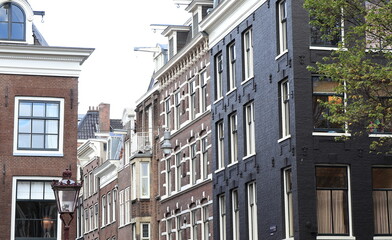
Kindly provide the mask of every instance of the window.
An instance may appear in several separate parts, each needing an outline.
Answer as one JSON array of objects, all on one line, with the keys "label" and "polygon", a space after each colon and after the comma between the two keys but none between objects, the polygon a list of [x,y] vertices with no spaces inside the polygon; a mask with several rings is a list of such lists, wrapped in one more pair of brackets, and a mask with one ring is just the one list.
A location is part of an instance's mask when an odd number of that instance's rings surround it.
[{"label": "window", "polygon": [[8,2],[0,6],[0,40],[10,40],[21,41],[25,40],[25,23],[26,25],[25,15],[24,11],[17,5],[13,3]]},{"label": "window", "polygon": [[172,191],[171,183],[172,179],[171,172],[171,167],[170,158],[166,160],[166,185],[167,195],[170,196]]},{"label": "window", "polygon": [[89,196],[93,195],[94,191],[94,179],[93,172],[92,170],[89,174],[89,189],[88,193],[89,191]]},{"label": "window", "polygon": [[150,238],[150,227],[149,223],[141,223],[141,240],[149,240]]},{"label": "window", "polygon": [[136,166],[134,162],[131,166],[131,181],[132,193],[131,198],[132,200],[136,199],[136,188],[137,190],[136,183]]},{"label": "window", "polygon": [[244,81],[245,81],[253,77],[253,45],[252,40],[253,42],[252,35],[252,29],[248,29],[243,35],[243,46],[244,66],[244,72],[243,77],[244,75]]},{"label": "window", "polygon": [[106,224],[106,196],[104,196],[106,195],[102,196],[101,201],[101,206],[102,204],[101,211],[102,218],[101,220],[101,224],[102,226],[100,227],[104,227]]},{"label": "window", "polygon": [[283,1],[278,2],[278,32],[277,30],[278,36],[278,55],[284,53],[287,49],[287,5],[285,0],[281,0]]},{"label": "window", "polygon": [[169,98],[165,100],[165,119],[166,129],[170,129],[171,127],[171,119],[170,115],[171,111],[170,102],[170,96]]},{"label": "window", "polygon": [[192,231],[192,240],[197,240],[198,238],[198,231],[197,214],[197,210],[193,210],[192,212],[191,210],[191,221],[192,229],[191,227]]},{"label": "window", "polygon": [[[324,31],[321,31],[320,27],[312,25],[311,26],[311,46],[326,47],[337,47],[339,42],[341,41],[342,33],[332,34],[333,29],[328,29]],[[335,26],[337,28],[341,28],[342,26],[342,22],[338,21]],[[330,37],[326,38],[322,35],[328,36],[327,35]]]},{"label": "window", "polygon": [[289,89],[289,85],[288,80],[285,80],[279,83],[279,97],[280,117],[280,138],[282,138],[290,136],[290,112],[289,107],[290,109],[289,102],[290,96]]},{"label": "window", "polygon": [[92,205],[90,208],[90,226],[89,228],[91,232],[94,228],[94,218],[95,214],[94,213],[94,209]]},{"label": "window", "polygon": [[181,240],[183,239],[183,235],[181,227],[182,223],[181,220],[181,216],[177,216],[176,219],[176,238],[177,240]]},{"label": "window", "polygon": [[141,190],[141,198],[149,198],[150,196],[150,182],[149,175],[150,169],[149,171],[150,165],[150,163],[148,162],[142,162],[140,163],[141,167],[141,184],[140,182]]},{"label": "window", "polygon": [[112,191],[112,200],[113,198],[112,203],[112,222],[116,221],[116,214],[117,210],[116,212],[117,196],[117,191],[118,190],[114,189]]},{"label": "window", "polygon": [[284,189],[285,197],[284,195],[285,211],[285,230],[286,238],[293,238],[294,236],[294,229],[293,208],[292,187],[292,173],[291,168],[284,170]]},{"label": "window", "polygon": [[246,149],[245,147],[246,153],[246,157],[255,153],[255,129],[254,110],[254,103],[252,102],[246,105],[245,106],[245,143]]},{"label": "window", "polygon": [[203,227],[203,236],[202,234],[203,240],[209,240],[209,235],[210,237],[209,230],[209,214],[208,205],[204,206],[202,208]]},{"label": "window", "polygon": [[208,94],[207,89],[207,72],[206,70],[202,70],[204,71],[200,72],[200,87],[201,85],[200,98],[201,102],[200,107],[200,112],[205,112],[207,109]]},{"label": "window", "polygon": [[336,95],[335,89],[338,85],[338,82],[333,81],[327,78],[323,78],[319,76],[312,76],[313,90],[313,117],[314,131],[319,132],[343,132],[342,126],[335,123],[330,122],[324,115],[329,115],[329,110],[325,107],[320,104],[320,102],[330,102],[338,104],[343,104],[343,96],[339,95]]},{"label": "window", "polygon": [[174,126],[175,124],[175,129],[177,129],[177,131],[180,127],[180,108],[181,98],[181,94],[180,92],[176,92],[174,95],[175,105],[175,119],[174,119],[175,121]]},{"label": "window", "polygon": [[257,213],[257,197],[256,192],[257,194],[256,187],[256,183],[254,182],[250,182],[247,187],[248,193],[248,218],[249,236],[248,240],[257,240],[258,238],[258,234]]},{"label": "window", "polygon": [[167,234],[167,239],[169,240],[173,240],[172,224],[172,220],[174,219],[171,218],[166,220]]},{"label": "window", "polygon": [[224,133],[223,122],[218,122],[220,123],[217,123],[217,160],[217,169],[220,169],[224,167]]},{"label": "window", "polygon": [[62,144],[63,140],[63,111],[64,99],[50,98],[20,97],[15,97],[15,113],[14,146],[14,155],[27,155],[50,156],[63,156],[63,148]]},{"label": "window", "polygon": [[392,168],[382,167],[377,167],[372,169],[373,191],[373,199],[374,221],[374,231],[375,235],[392,235],[392,221],[391,217],[392,213],[392,201],[391,203],[392,195]]},{"label": "window", "polygon": [[225,205],[226,203],[224,194],[223,194],[218,197],[219,201],[219,226],[220,240],[226,240],[226,207]]},{"label": "window", "polygon": [[190,120],[191,120],[195,119],[196,111],[196,105],[195,107],[196,99],[196,82],[197,81],[193,80],[189,82],[189,87],[190,101],[189,106],[190,116]]},{"label": "window", "polygon": [[317,200],[317,211],[318,233],[320,235],[348,235],[349,233],[348,191],[348,180],[347,167],[316,167]]},{"label": "window", "polygon": [[235,43],[233,43],[228,46],[228,91],[230,91],[236,87],[236,54]]},{"label": "window", "polygon": [[208,141],[207,137],[205,137],[201,139],[202,161],[202,179],[204,180],[208,178]]},{"label": "window", "polygon": [[88,172],[85,176],[84,174],[84,182],[83,187],[84,195],[84,199],[87,199],[88,198],[90,194],[89,193],[89,180],[88,176],[89,178]]},{"label": "window", "polygon": [[85,233],[88,233],[89,231],[89,226],[88,222],[89,218],[89,209],[85,209],[84,218]]},{"label": "window", "polygon": [[128,165],[129,164],[130,150],[130,140],[126,140],[124,144],[124,166]]},{"label": "window", "polygon": [[238,194],[238,190],[236,189],[235,188],[232,192],[232,215],[233,227],[232,225],[233,240],[239,240],[240,238],[240,232],[239,207]]},{"label": "window", "polygon": [[57,217],[58,219],[57,207],[53,191],[51,187],[51,181],[39,181],[17,180],[16,183],[16,199],[15,206],[14,239],[41,238],[45,237],[57,238]]},{"label": "window", "polygon": [[191,178],[192,184],[196,184],[197,180],[200,179],[200,160],[197,156],[197,146],[196,142],[190,145],[191,170]]},{"label": "window", "polygon": [[230,144],[230,163],[234,163],[238,161],[238,141],[237,122],[237,115],[238,114],[234,113],[229,116],[230,125],[230,135],[229,142],[230,140],[229,146]]},{"label": "window", "polygon": [[97,202],[94,206],[94,211],[95,209],[94,214],[95,214],[94,221],[94,229],[97,229],[98,227],[98,221],[99,207]]},{"label": "window", "polygon": [[176,190],[177,192],[181,190],[181,179],[182,175],[181,166],[182,156],[182,152],[178,152],[175,156],[176,162]]},{"label": "window", "polygon": [[127,187],[124,191],[124,208],[123,212],[124,218],[124,224],[129,224],[131,221],[131,209],[130,192],[130,187]]},{"label": "window", "polygon": [[124,196],[124,190],[121,190],[119,193],[119,225],[120,227],[123,226],[125,221],[124,222],[125,213]]},{"label": "window", "polygon": [[111,223],[112,221],[112,212],[111,214],[112,207],[112,203],[111,192],[108,192],[107,195],[107,224]]},{"label": "window", "polygon": [[133,223],[132,226],[132,239],[136,240],[136,223]]},{"label": "window", "polygon": [[220,52],[215,58],[215,72],[216,70],[215,77],[215,100],[217,100],[223,97],[223,66],[222,55]]}]

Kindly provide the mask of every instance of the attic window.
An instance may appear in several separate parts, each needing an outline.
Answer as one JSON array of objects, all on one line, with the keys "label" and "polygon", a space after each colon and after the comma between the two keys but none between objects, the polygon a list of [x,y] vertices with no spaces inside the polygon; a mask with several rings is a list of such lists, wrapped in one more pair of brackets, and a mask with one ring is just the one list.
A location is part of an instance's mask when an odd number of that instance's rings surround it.
[{"label": "attic window", "polygon": [[17,5],[13,3],[8,2],[0,6],[0,39],[4,40],[25,41],[25,19],[26,19],[24,11]]}]

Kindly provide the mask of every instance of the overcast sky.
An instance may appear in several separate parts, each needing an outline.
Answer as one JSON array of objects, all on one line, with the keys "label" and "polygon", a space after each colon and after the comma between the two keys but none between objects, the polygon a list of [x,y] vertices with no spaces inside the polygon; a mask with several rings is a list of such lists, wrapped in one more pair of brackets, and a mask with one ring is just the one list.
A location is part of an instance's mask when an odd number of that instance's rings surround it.
[{"label": "overcast sky", "polygon": [[45,11],[44,22],[41,23],[41,16],[35,16],[34,22],[50,46],[80,47],[95,48],[94,54],[82,65],[82,71],[79,81],[79,113],[85,113],[90,106],[98,106],[100,102],[111,103],[111,118],[121,118],[123,109],[127,107],[135,108],[135,102],[147,89],[153,70],[152,54],[133,51],[134,47],[152,47],[159,43],[167,43],[159,31],[154,32],[149,24],[184,24],[189,16],[183,6],[177,7],[172,0],[119,0],[111,2],[99,0],[29,0],[34,11]]}]

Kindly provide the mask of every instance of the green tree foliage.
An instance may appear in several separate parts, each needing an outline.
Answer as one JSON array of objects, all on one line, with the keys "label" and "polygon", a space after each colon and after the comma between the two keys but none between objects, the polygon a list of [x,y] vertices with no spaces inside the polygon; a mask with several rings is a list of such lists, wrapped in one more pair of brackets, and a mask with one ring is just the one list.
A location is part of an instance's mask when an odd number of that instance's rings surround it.
[{"label": "green tree foliage", "polygon": [[344,104],[337,105],[334,101],[320,103],[329,110],[330,114],[326,117],[329,121],[339,124],[350,132],[352,138],[372,134],[390,134],[391,137],[372,138],[370,149],[379,153],[392,153],[392,54],[392,0],[305,0],[304,6],[308,11],[311,19],[310,24],[320,30],[325,40],[332,40],[339,34],[342,40],[337,50],[333,51],[331,55],[325,58],[314,66],[310,66],[309,70],[329,78],[339,83],[335,93],[344,96]]}]

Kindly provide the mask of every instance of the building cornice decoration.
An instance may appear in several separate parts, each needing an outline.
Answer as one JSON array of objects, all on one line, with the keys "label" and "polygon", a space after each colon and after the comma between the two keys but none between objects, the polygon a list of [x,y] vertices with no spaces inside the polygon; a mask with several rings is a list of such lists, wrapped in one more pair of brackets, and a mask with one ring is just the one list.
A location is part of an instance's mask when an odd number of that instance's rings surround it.
[{"label": "building cornice decoration", "polygon": [[79,77],[81,70],[81,66],[88,57],[93,53],[94,49],[89,48],[54,47],[31,45],[22,45],[0,44],[0,62],[3,62],[0,66],[0,74],[29,75],[59,76],[70,77]]},{"label": "building cornice decoration", "polygon": [[157,74],[157,78],[161,85],[161,87],[165,87],[172,82],[171,81],[175,79],[184,73],[198,61],[201,58],[208,53],[209,48],[208,47],[208,39],[204,35],[200,35],[197,41],[192,44],[184,49],[179,53],[177,58],[173,59],[174,61],[168,63],[166,69],[164,66],[162,72]]}]

